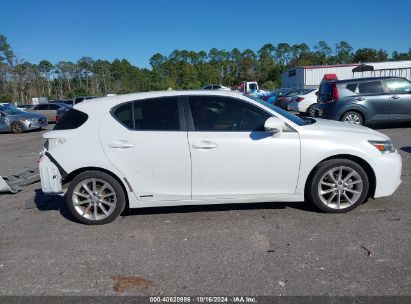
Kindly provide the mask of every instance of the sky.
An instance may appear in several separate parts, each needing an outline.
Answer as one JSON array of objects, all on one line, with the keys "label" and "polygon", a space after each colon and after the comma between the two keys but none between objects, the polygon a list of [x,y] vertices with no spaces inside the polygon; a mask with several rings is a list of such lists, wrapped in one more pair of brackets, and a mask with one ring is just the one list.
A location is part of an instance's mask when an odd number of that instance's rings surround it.
[{"label": "sky", "polygon": [[175,49],[184,49],[197,51],[215,48],[229,50],[236,47],[242,50],[249,48],[256,51],[266,43],[276,44],[280,42],[295,43],[306,43],[311,47],[321,40],[326,41],[333,48],[337,42],[344,40],[350,43],[355,49],[363,47],[385,49],[390,55],[394,50],[405,52],[411,47],[411,1],[350,0],[340,1],[294,0],[289,1],[241,0],[209,0],[205,1],[187,0],[96,0],[0,0],[0,33],[6,36],[9,43],[17,56],[35,63],[45,59],[55,63],[59,61],[75,61],[84,56],[112,61],[116,58],[125,59],[140,67],[149,67],[149,57],[158,52],[167,56]]}]

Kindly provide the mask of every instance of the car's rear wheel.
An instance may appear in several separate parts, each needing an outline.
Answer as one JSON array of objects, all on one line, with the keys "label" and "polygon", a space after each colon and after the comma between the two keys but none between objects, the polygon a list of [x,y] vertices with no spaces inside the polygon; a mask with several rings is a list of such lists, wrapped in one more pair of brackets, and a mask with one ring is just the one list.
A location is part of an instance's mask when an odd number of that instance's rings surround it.
[{"label": "car's rear wheel", "polygon": [[362,125],[364,124],[364,120],[361,114],[357,112],[353,111],[349,111],[345,113],[344,114],[341,119],[341,121],[342,121],[358,125]]},{"label": "car's rear wheel", "polygon": [[10,127],[12,133],[23,133],[25,129],[23,125],[21,123],[17,122],[13,122]]},{"label": "car's rear wheel", "polygon": [[85,224],[97,225],[109,223],[119,216],[124,209],[126,201],[123,189],[117,180],[113,177],[106,173],[98,171],[86,171],[75,177],[71,182],[66,195],[66,200],[68,208],[74,217]]},{"label": "car's rear wheel", "polygon": [[306,114],[310,116],[311,117],[315,117],[315,110],[314,105],[310,105],[306,112]]},{"label": "car's rear wheel", "polygon": [[361,204],[366,200],[368,194],[369,184],[368,176],[365,171],[360,165],[353,161],[345,159],[334,159],[321,163],[318,167],[308,184],[307,195],[309,200],[321,210],[325,212],[334,213],[341,213],[349,211]]}]

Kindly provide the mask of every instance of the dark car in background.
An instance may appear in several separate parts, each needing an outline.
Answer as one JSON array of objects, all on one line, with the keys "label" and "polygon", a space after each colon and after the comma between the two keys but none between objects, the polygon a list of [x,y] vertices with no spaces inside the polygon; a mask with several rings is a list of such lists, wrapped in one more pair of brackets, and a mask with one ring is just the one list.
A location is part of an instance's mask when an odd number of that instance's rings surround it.
[{"label": "dark car in background", "polygon": [[74,106],[76,104],[81,102],[85,100],[97,98],[100,96],[77,96],[72,99],[62,101],[67,105],[72,106]]},{"label": "dark car in background", "polygon": [[373,122],[394,121],[411,121],[411,82],[404,78],[396,77],[378,77],[374,78],[363,78],[325,82],[320,85],[317,105],[315,107],[315,116],[322,118],[336,120],[362,125]]}]

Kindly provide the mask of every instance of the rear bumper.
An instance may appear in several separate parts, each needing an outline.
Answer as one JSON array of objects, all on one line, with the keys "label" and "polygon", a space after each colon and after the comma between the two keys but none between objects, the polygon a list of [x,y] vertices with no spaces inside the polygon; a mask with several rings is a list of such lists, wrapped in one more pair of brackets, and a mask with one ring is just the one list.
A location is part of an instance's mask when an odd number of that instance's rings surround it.
[{"label": "rear bumper", "polygon": [[373,159],[373,165],[374,172],[376,176],[376,186],[374,198],[389,196],[393,194],[397,190],[401,183],[402,160],[399,153],[392,153],[390,154],[382,155],[379,157]]},{"label": "rear bumper", "polygon": [[47,155],[43,154],[40,160],[39,168],[42,190],[45,193],[51,193],[58,194],[63,193],[62,186],[62,176],[59,169],[56,164],[52,162],[52,161]]}]

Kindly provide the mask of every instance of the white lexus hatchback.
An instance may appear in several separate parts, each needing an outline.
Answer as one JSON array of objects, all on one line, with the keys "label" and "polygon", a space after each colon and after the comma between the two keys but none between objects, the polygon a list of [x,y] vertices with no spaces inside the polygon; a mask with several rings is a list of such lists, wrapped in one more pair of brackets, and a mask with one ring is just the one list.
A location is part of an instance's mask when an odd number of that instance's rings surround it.
[{"label": "white lexus hatchback", "polygon": [[312,202],[321,210],[327,212],[346,212],[356,207],[370,197],[390,196],[400,185],[401,168],[402,164],[400,156],[387,136],[365,127],[340,122],[298,117],[264,102],[235,92],[234,91],[177,91],[138,93],[84,101],[65,114],[54,130],[43,134],[46,141],[40,164],[40,169],[43,193],[65,193],[69,210],[81,222],[89,224],[104,224],[112,221],[126,208],[184,205],[290,201]]}]

